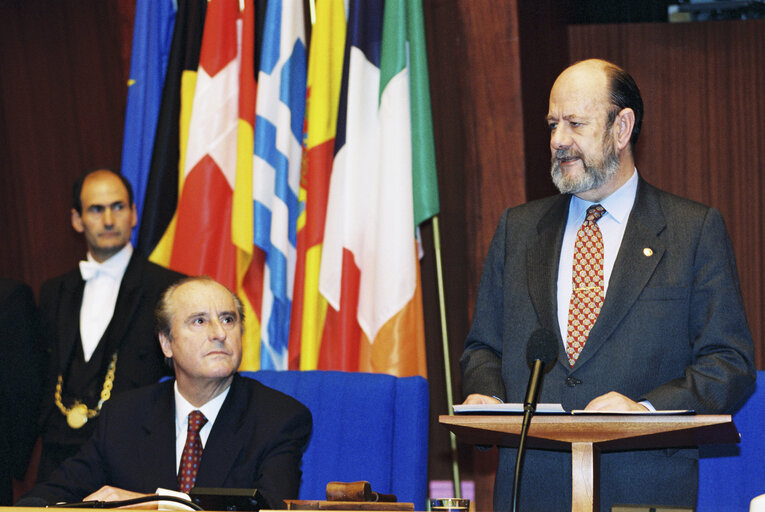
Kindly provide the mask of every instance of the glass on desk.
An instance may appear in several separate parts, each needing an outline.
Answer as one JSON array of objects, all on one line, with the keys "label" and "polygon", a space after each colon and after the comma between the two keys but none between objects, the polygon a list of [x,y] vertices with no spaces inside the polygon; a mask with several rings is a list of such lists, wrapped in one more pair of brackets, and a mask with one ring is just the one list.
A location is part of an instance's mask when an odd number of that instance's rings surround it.
[{"label": "glass on desk", "polygon": [[435,498],[430,500],[430,511],[449,512],[453,512],[468,511],[470,507],[470,499],[452,498]]}]

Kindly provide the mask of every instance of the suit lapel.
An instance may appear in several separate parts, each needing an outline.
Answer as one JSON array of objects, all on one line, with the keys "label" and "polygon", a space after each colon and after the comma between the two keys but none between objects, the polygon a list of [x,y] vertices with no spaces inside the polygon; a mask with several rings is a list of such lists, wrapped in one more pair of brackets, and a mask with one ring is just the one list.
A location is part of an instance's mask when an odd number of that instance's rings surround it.
[{"label": "suit lapel", "polygon": [[58,373],[65,373],[72,356],[75,345],[80,339],[79,327],[80,319],[80,310],[84,288],[84,283],[78,269],[69,274],[62,284],[62,292],[59,298],[61,306],[58,310],[57,326],[59,335],[58,340],[60,356],[58,362],[59,366]]},{"label": "suit lapel", "polygon": [[168,381],[162,388],[157,399],[141,425],[143,435],[140,445],[136,447],[140,454],[141,467],[140,471],[146,488],[158,488],[177,489],[177,470],[175,466],[176,455],[175,450],[175,417],[174,394],[172,381]]},{"label": "suit lapel", "polygon": [[635,204],[630,215],[609,282],[609,287],[600,314],[578,359],[575,368],[585,364],[605,342],[628,313],[642,292],[667,248],[658,236],[666,225],[655,189],[640,179]]},{"label": "suit lapel", "polygon": [[238,454],[250,433],[240,434],[244,415],[247,405],[251,403],[246,387],[242,385],[240,375],[235,375],[229,392],[219,412],[204,448],[196,481],[196,486],[211,487],[223,487],[230,472],[237,459]]},{"label": "suit lapel", "polygon": [[558,195],[550,208],[543,216],[537,225],[537,238],[529,246],[527,253],[528,287],[531,299],[541,326],[554,332],[559,342],[558,362],[566,359],[558,326],[557,313],[557,278],[563,234],[567,220],[570,195]]}]

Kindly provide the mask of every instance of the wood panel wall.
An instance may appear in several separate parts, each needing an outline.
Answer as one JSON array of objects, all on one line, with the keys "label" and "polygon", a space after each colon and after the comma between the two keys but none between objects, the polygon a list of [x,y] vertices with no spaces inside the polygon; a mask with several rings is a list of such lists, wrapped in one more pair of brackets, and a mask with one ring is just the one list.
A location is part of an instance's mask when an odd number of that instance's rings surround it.
[{"label": "wood panel wall", "polygon": [[[525,201],[523,131],[521,98],[517,93],[522,85],[518,41],[518,21],[516,9],[498,9],[496,2],[489,0],[423,0],[425,16],[441,206],[440,219],[452,380],[456,401],[461,401],[461,381],[458,361],[466,333],[481,267],[470,263],[483,260],[497,219],[508,204],[519,204]],[[429,471],[431,479],[452,479],[448,432],[437,421],[437,416],[448,412],[445,392],[442,341],[437,310],[431,307],[435,300],[435,285],[427,282],[435,271],[426,258],[422,267],[426,321],[426,333],[428,341],[428,373],[431,390],[430,446]],[[469,479],[475,477],[469,447],[462,446],[460,452],[461,464]],[[425,231],[425,241],[429,240],[429,231]]]},{"label": "wood panel wall", "polygon": [[755,342],[757,368],[765,369],[765,261],[762,256],[765,248],[765,81],[765,20],[675,24],[640,24],[573,26],[568,29],[571,62],[593,56],[615,61],[631,73],[641,89],[645,105],[645,118],[636,156],[638,170],[649,181],[664,189],[718,208],[724,215],[734,248],[748,320]]}]

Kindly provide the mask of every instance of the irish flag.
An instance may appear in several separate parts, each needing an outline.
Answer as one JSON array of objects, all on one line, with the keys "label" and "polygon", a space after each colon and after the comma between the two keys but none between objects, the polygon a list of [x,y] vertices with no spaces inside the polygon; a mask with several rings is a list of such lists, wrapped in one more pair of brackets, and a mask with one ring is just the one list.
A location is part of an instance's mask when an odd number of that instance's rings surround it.
[{"label": "irish flag", "polygon": [[421,3],[408,0],[362,0],[350,1],[345,63],[336,141],[336,149],[330,186],[319,282],[319,289],[329,303],[319,357],[319,368],[388,373],[401,376],[426,374],[424,334],[417,238],[417,225],[439,211]]}]

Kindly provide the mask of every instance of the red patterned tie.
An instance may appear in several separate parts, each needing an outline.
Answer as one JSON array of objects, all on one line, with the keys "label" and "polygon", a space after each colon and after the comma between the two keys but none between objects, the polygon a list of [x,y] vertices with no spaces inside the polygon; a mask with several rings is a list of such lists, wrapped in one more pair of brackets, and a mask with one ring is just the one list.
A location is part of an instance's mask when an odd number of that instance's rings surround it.
[{"label": "red patterned tie", "polygon": [[570,365],[574,365],[600,312],[604,297],[604,288],[603,269],[604,251],[602,235],[597,222],[606,211],[603,207],[598,204],[588,208],[585,220],[577,233],[573,266],[573,288],[569,311],[566,350]]},{"label": "red patterned tie", "polygon": [[187,493],[194,485],[199,466],[199,462],[203,451],[199,433],[201,429],[207,422],[207,418],[198,410],[193,410],[188,417],[188,428],[186,442],[182,454],[178,476],[178,486],[180,492]]}]

